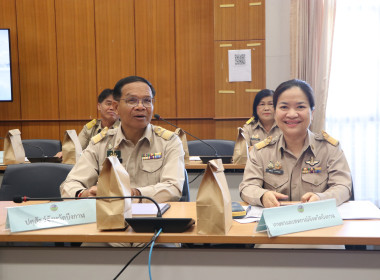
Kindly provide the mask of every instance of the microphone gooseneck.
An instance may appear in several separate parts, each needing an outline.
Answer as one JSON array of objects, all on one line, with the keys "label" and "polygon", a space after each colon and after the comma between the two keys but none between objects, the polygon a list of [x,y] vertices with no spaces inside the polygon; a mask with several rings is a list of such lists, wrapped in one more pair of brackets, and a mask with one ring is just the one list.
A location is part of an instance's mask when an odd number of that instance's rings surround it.
[{"label": "microphone gooseneck", "polygon": [[[206,142],[203,140],[197,137],[182,129],[185,133],[196,139],[205,144],[211,148],[212,148],[215,153],[215,156],[218,157],[219,157],[217,150],[211,145]],[[161,117],[159,116],[161,115],[155,114],[154,116],[157,120],[161,120],[177,128],[179,127],[175,125],[165,119]]]},{"label": "microphone gooseneck", "polygon": [[52,201],[71,200],[92,199],[123,199],[128,198],[133,199],[131,198],[143,199],[147,199],[153,202],[157,208],[158,209],[157,213],[157,217],[162,217],[161,209],[160,208],[157,202],[153,199],[149,197],[145,196],[122,196],[102,197],[56,197],[36,198],[32,198],[25,196],[16,196],[13,198],[13,202],[18,203],[20,203],[28,201],[36,201],[47,200]]}]

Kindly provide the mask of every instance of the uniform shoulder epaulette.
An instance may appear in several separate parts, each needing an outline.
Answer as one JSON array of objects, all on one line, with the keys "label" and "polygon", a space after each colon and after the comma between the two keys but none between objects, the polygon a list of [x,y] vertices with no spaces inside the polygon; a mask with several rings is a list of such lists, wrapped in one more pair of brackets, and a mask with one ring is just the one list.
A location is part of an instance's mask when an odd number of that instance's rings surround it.
[{"label": "uniform shoulder epaulette", "polygon": [[85,125],[88,130],[89,130],[96,125],[97,119],[94,119],[92,120]]},{"label": "uniform shoulder epaulette", "polygon": [[[267,138],[262,141],[259,142],[254,145],[257,150],[259,150],[269,145],[272,141],[272,136],[268,136]],[[276,140],[277,140],[277,138],[273,139]]]},{"label": "uniform shoulder epaulette", "polygon": [[255,120],[255,117],[253,116],[248,120],[247,120],[246,124],[249,124]]},{"label": "uniform shoulder epaulette", "polygon": [[159,136],[166,140],[170,140],[171,138],[175,133],[169,130],[163,128],[159,126],[155,126],[154,128],[154,132]]},{"label": "uniform shoulder epaulette", "polygon": [[115,129],[119,127],[120,125],[120,120],[118,120],[120,119],[116,120],[114,124],[112,126],[113,129]]},{"label": "uniform shoulder epaulette", "polygon": [[322,135],[324,139],[325,140],[334,146],[337,146],[339,143],[339,141],[330,136],[328,133],[323,130],[322,131]]},{"label": "uniform shoulder epaulette", "polygon": [[108,130],[109,130],[108,127],[104,127],[106,128],[103,128],[101,132],[91,138],[91,141],[95,144],[96,144],[102,140],[107,134]]}]

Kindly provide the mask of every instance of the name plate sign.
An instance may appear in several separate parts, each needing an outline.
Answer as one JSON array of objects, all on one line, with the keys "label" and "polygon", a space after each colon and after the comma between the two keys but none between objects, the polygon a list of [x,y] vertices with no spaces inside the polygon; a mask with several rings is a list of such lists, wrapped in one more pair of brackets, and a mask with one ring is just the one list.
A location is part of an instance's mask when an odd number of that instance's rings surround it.
[{"label": "name plate sign", "polygon": [[269,237],[272,237],[297,232],[305,231],[314,229],[341,225],[343,222],[337,209],[335,199],[330,199],[314,202],[297,204],[288,206],[283,206],[272,208],[266,208],[264,209],[258,225],[256,229],[257,232],[267,231]]},{"label": "name plate sign", "polygon": [[14,207],[8,207],[7,211],[6,228],[13,232],[17,232],[34,230],[83,224],[92,223],[96,222],[96,201],[92,198],[87,200],[77,200],[61,202],[56,202]]}]

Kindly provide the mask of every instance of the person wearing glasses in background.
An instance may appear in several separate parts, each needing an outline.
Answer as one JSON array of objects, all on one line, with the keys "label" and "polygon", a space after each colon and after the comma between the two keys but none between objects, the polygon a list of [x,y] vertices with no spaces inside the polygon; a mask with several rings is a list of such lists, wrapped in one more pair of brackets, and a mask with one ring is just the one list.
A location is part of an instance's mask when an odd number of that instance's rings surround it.
[{"label": "person wearing glasses in background", "polygon": [[61,197],[87,197],[96,196],[98,177],[101,171],[104,160],[110,153],[116,154],[122,165],[130,175],[131,192],[132,196],[149,196],[158,202],[177,201],[181,198],[183,184],[185,179],[184,174],[184,152],[181,140],[175,133],[151,124],[154,106],[155,90],[149,81],[141,77],[135,76],[130,76],[117,81],[113,93],[115,101],[115,110],[119,114],[121,125],[117,128],[98,135],[92,139],[89,145],[60,187]]},{"label": "person wearing glasses in background", "polygon": [[265,139],[269,136],[275,137],[280,135],[281,131],[277,125],[274,119],[273,96],[274,92],[269,89],[264,89],[257,93],[253,103],[253,115],[246,123],[243,127],[243,134],[247,142],[247,144],[251,151],[253,145]]}]

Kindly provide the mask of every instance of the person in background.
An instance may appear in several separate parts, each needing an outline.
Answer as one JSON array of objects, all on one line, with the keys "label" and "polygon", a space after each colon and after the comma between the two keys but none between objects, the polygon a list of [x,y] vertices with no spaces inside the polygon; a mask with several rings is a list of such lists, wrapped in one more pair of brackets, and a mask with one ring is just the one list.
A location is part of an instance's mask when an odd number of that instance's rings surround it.
[{"label": "person in background", "polygon": [[274,92],[269,89],[264,89],[257,93],[253,103],[253,115],[246,123],[243,127],[243,134],[247,142],[248,147],[250,147],[250,151],[253,145],[265,139],[269,136],[275,137],[280,135],[281,132],[274,119],[273,96]]},{"label": "person in background", "polygon": [[[106,127],[109,129],[117,128],[120,124],[119,117],[115,111],[113,101],[114,103],[113,92],[111,89],[104,89],[98,97],[98,103],[97,107],[100,115],[100,120],[94,119],[86,124],[81,131],[78,136],[79,141],[83,150],[87,148],[92,137],[93,137]],[[62,158],[62,150],[55,155],[55,157]]]},{"label": "person in background", "polygon": [[[121,124],[118,128],[109,130],[105,133],[101,133],[92,138],[89,145],[60,187],[61,197],[92,197],[97,195],[97,182],[105,158],[111,153],[117,155],[122,165],[127,171],[130,177],[131,192],[132,196],[148,196],[159,202],[176,201],[180,199],[185,178],[184,173],[185,166],[184,161],[184,152],[181,140],[175,133],[151,124],[154,106],[155,90],[151,84],[146,79],[136,76],[130,76],[117,81],[113,93],[115,101],[115,108],[119,115]],[[142,202],[150,202],[148,199]]]},{"label": "person in background", "polygon": [[306,82],[299,80],[289,80],[279,85],[274,93],[273,100],[276,123],[283,133],[276,139],[268,139],[254,145],[246,165],[243,178],[239,188],[241,198],[249,204],[267,207],[275,207],[280,206],[280,200],[310,202],[327,199],[335,198],[337,206],[350,199],[352,184],[350,170],[344,154],[340,147],[339,143],[324,131],[320,134],[314,134],[309,129],[312,120],[315,105],[313,90]]},{"label": "person in background", "polygon": [[113,91],[110,89],[104,89],[98,97],[98,101],[97,108],[100,115],[100,119],[94,119],[86,124],[81,131],[78,136],[80,143],[82,147],[82,150],[86,149],[90,142],[92,137],[99,133],[102,129],[106,127],[110,129],[116,128],[120,125],[119,118],[114,108],[114,104]]}]

